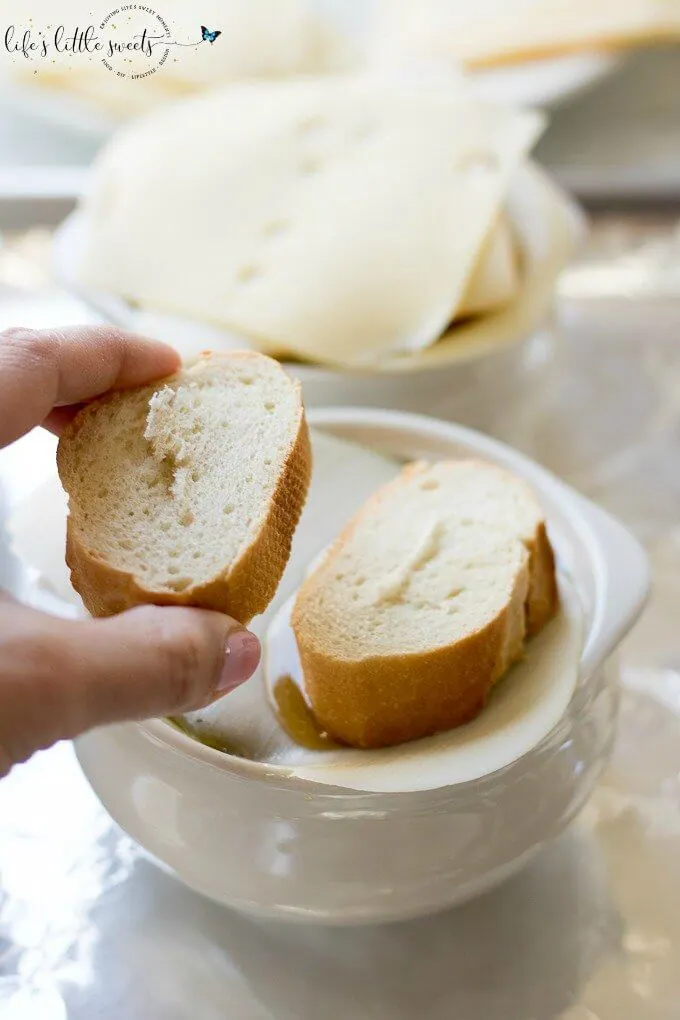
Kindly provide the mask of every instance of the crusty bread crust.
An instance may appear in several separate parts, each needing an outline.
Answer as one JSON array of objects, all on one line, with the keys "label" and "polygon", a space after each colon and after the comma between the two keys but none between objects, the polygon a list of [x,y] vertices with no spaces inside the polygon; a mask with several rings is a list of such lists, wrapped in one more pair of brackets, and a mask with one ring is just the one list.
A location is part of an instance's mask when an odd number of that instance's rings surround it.
[{"label": "crusty bread crust", "polygon": [[336,739],[351,746],[368,749],[396,745],[450,729],[470,721],[482,710],[494,683],[522,655],[522,643],[510,643],[507,636],[517,631],[519,617],[523,615],[526,578],[520,578],[505,609],[485,627],[454,644],[415,655],[368,658],[359,663],[330,658],[304,639],[304,631],[298,627],[296,633],[307,694],[315,716],[322,727]]},{"label": "crusty bread crust", "polygon": [[[556,612],[559,601],[553,554],[543,521],[527,545],[526,561],[502,610],[483,627],[448,646],[426,649],[417,654],[381,655],[357,659],[344,659],[327,652],[323,635],[310,625],[307,599],[314,600],[323,576],[334,574],[334,554],[360,525],[365,506],[336,539],[322,564],[301,588],[292,613],[292,625],[298,646],[307,697],[318,722],[332,737],[351,746],[368,749],[404,743],[453,728],[472,720],[482,710],[495,683],[523,656],[525,638],[538,632]],[[420,465],[410,465],[402,473],[402,478]]]},{"label": "crusty bread crust", "polygon": [[546,531],[545,524],[541,523],[532,542],[528,548],[530,558],[529,563],[529,589],[526,604],[526,614],[527,636],[532,636],[540,631],[557,611],[559,600],[556,576],[554,554]]},{"label": "crusty bread crust", "polygon": [[[88,548],[74,515],[70,511],[67,523],[66,561],[71,573],[71,581],[90,614],[97,617],[107,617],[142,604],[194,606],[225,613],[244,625],[267,608],[275,593],[289,557],[294,533],[304,507],[311,477],[312,456],[308,429],[303,406],[300,402],[295,439],[291,444],[260,530],[254,541],[244,548],[237,561],[206,583],[190,586],[179,592],[147,588],[131,573],[115,567],[94,549]],[[57,453],[57,466],[66,491],[71,474],[67,464],[72,444],[87,415],[95,414],[110,398],[104,397],[87,405],[76,417],[61,437]],[[264,356],[251,352],[235,352],[231,356],[259,358]],[[294,380],[294,386],[300,391],[300,384]]]}]

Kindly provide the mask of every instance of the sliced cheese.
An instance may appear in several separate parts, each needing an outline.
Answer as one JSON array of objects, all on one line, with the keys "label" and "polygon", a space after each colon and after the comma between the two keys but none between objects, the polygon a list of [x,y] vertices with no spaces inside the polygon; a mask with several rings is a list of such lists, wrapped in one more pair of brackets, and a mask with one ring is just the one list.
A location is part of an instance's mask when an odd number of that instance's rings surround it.
[{"label": "sliced cheese", "polygon": [[517,297],[520,285],[520,280],[518,256],[512,231],[507,213],[503,212],[494,226],[481,252],[480,259],[473,273],[458,310],[457,318],[461,319],[485,313],[504,306]]},{"label": "sliced cheese", "polygon": [[86,207],[91,242],[83,271],[84,281],[151,308],[217,324],[246,335],[255,346],[316,361],[343,364],[371,363],[390,352],[422,349],[434,343],[458,311],[483,246],[500,211],[512,177],[541,130],[539,115],[471,103],[446,87],[346,78],[237,86],[193,99],[134,124],[115,139],[98,162],[94,186]]}]

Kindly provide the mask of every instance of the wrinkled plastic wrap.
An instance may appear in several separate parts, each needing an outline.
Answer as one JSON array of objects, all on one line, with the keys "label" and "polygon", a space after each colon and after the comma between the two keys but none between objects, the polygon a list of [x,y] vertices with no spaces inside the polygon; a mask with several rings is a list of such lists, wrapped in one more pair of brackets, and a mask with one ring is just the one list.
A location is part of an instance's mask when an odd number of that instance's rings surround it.
[{"label": "wrinkled plastic wrap", "polygon": [[[4,1020],[272,1020],[344,1020],[348,1017],[380,1020],[676,1020],[680,1013],[680,488],[680,297],[670,232],[646,230],[642,244],[624,227],[611,224],[595,236],[590,255],[564,283],[561,370],[538,441],[540,459],[624,519],[645,542],[652,560],[656,587],[648,611],[622,650],[624,673],[620,727],[613,760],[592,800],[569,830],[504,887],[450,913],[402,924],[353,930],[323,929],[250,921],[201,899],[151,864],[108,818],[83,779],[68,744],[44,752],[0,782],[0,1017]],[[0,556],[0,568],[11,581],[11,564]]]}]

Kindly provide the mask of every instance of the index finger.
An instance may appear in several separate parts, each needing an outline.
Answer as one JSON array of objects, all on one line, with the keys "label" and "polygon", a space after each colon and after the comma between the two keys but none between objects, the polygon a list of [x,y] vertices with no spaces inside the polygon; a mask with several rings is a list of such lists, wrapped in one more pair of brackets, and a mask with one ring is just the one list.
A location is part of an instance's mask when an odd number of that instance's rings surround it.
[{"label": "index finger", "polygon": [[111,390],[141,385],[176,371],[180,363],[179,355],[168,345],[132,334],[111,326],[77,326],[59,330],[37,330],[14,328],[0,332],[0,447],[8,444],[46,420],[54,408],[81,403]]}]

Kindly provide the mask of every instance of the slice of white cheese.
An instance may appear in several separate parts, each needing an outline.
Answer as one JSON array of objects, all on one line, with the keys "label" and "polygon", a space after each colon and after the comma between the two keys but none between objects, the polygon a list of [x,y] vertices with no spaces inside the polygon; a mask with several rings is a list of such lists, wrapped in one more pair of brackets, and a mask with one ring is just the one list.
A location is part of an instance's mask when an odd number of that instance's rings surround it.
[{"label": "slice of white cheese", "polygon": [[360,364],[378,360],[388,352],[418,350],[433,344],[457,312],[515,172],[538,135],[543,121],[538,115],[471,103],[457,91],[434,85],[347,78],[236,86],[191,100],[136,123],[116,137],[98,163],[93,190],[86,205],[90,242],[82,273],[84,281],[157,310],[215,323],[246,335],[255,346],[326,363]]},{"label": "slice of white cheese", "polygon": [[474,271],[459,307],[457,317],[461,319],[485,313],[504,306],[516,297],[520,286],[518,255],[507,213],[503,212],[494,226],[481,252],[479,261]]}]

